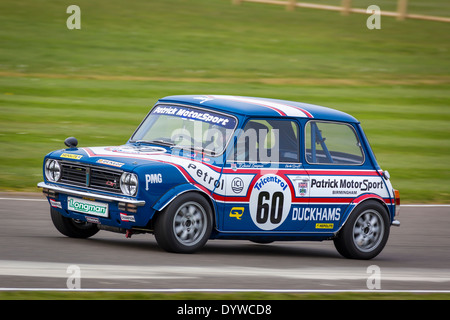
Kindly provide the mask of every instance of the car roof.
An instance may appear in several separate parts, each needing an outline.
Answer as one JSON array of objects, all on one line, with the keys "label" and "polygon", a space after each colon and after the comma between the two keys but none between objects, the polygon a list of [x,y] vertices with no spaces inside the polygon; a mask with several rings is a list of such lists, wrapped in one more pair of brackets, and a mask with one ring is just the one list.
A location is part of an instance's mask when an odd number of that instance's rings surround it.
[{"label": "car roof", "polygon": [[359,122],[354,117],[346,113],[334,109],[321,106],[298,102],[283,100],[265,98],[224,95],[177,95],[162,98],[157,102],[162,103],[167,103],[186,104],[195,106],[204,107],[227,113],[237,114],[255,117],[292,117],[349,122]]}]

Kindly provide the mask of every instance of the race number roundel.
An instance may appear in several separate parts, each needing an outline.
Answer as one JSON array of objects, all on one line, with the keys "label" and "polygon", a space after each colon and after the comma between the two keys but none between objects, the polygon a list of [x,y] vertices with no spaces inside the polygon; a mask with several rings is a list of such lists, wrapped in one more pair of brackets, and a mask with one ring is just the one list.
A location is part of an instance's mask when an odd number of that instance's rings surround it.
[{"label": "race number roundel", "polygon": [[289,214],[291,205],[291,191],[286,181],[279,176],[272,174],[266,174],[258,179],[251,192],[249,207],[252,220],[260,229],[267,230],[273,230],[282,224]]}]

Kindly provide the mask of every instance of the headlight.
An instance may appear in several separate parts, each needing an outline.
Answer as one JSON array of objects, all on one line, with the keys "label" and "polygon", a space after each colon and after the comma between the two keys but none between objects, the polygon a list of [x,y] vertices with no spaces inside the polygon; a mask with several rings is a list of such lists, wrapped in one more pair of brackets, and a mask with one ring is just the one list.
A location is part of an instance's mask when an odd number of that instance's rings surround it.
[{"label": "headlight", "polygon": [[51,182],[58,182],[61,177],[61,167],[58,161],[56,160],[48,159],[45,164],[45,175],[47,180]]},{"label": "headlight", "polygon": [[120,185],[122,193],[129,196],[135,196],[137,192],[138,188],[138,179],[136,174],[124,172],[121,177],[120,181]]}]

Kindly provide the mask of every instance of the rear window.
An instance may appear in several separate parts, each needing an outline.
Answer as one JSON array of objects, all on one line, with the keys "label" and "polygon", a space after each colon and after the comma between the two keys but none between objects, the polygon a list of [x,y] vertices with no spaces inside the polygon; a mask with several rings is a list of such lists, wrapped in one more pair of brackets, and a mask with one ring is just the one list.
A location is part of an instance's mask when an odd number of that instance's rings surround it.
[{"label": "rear window", "polygon": [[313,121],[309,121],[305,129],[305,154],[307,162],[311,164],[351,165],[361,165],[364,161],[364,154],[362,150],[360,142],[353,127],[347,124],[331,122]]}]

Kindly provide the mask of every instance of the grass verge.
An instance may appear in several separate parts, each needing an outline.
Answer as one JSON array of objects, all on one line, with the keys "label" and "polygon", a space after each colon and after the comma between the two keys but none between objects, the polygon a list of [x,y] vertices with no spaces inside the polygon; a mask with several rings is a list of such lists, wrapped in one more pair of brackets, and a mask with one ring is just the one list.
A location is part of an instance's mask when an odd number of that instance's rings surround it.
[{"label": "grass verge", "polygon": [[258,292],[236,293],[199,293],[195,292],[177,293],[155,293],[133,292],[126,293],[114,292],[57,292],[35,291],[31,292],[27,291],[12,291],[8,292],[0,292],[0,300],[450,300],[450,294],[446,293],[406,293],[402,292],[398,293],[356,293],[352,292],[336,293],[268,293]]}]

